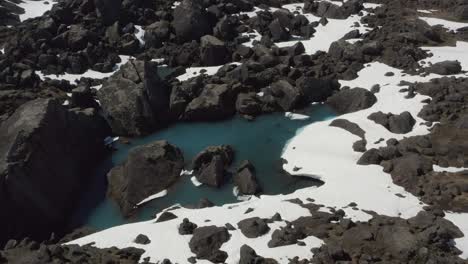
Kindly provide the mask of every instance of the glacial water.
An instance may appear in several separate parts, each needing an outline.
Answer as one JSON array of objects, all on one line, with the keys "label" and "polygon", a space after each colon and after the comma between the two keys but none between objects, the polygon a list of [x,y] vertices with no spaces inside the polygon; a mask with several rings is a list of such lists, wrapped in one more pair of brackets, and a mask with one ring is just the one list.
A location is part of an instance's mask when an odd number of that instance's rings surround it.
[{"label": "glacial water", "polygon": [[164,139],[177,146],[183,151],[187,169],[190,167],[190,163],[193,157],[206,147],[211,145],[230,144],[235,150],[235,161],[230,170],[234,171],[238,163],[243,160],[250,160],[255,166],[258,180],[262,188],[264,194],[283,194],[290,193],[297,189],[319,184],[315,181],[304,177],[291,177],[281,172],[281,163],[280,158],[284,147],[291,138],[303,127],[314,122],[329,119],[335,115],[327,105],[313,105],[304,111],[310,118],[303,120],[293,120],[279,113],[259,117],[253,122],[237,117],[222,122],[210,123],[180,123],[146,137],[132,140],[130,144],[116,144],[117,149],[100,167],[96,173],[95,180],[86,193],[80,210],[74,218],[78,225],[86,225],[99,230],[120,224],[131,222],[152,219],[155,214],[163,209],[176,204],[186,205],[195,204],[202,198],[206,198],[218,205],[238,202],[237,198],[233,193],[234,184],[230,181],[219,189],[206,186],[197,187],[190,181],[191,176],[181,176],[178,182],[169,189],[166,196],[156,199],[141,206],[135,216],[130,219],[124,219],[121,215],[117,206],[114,202],[106,197],[106,173],[114,166],[124,161],[130,149],[136,146]]}]

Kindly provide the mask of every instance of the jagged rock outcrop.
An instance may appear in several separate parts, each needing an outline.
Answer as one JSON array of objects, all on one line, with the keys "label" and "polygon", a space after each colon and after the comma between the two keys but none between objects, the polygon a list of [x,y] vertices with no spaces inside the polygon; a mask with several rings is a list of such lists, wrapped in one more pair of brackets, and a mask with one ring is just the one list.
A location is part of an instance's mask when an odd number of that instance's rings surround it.
[{"label": "jagged rock outcrop", "polygon": [[158,73],[158,68],[156,64],[151,62],[146,62],[135,60],[127,63],[116,73],[103,83],[103,87],[98,92],[98,97],[105,115],[115,135],[138,136],[148,134],[157,128],[165,126],[168,122],[169,100],[170,90],[161,80]]},{"label": "jagged rock outcrop", "polygon": [[219,187],[225,182],[225,178],[226,170],[230,165],[234,158],[234,151],[231,146],[227,145],[223,145],[219,146],[212,146],[208,147],[201,152],[193,159],[192,163],[192,167],[194,170],[195,175],[198,181],[213,187]]},{"label": "jagged rock outcrop", "polygon": [[108,135],[109,131],[104,119],[92,108],[84,109],[66,109],[57,101],[49,99],[37,99],[26,103],[19,107],[11,117],[4,122],[0,128],[0,187],[0,209],[9,212],[9,216],[0,218],[0,226],[1,230],[0,243],[9,238],[15,238],[29,236],[39,239],[43,239],[49,236],[51,232],[63,232],[63,228],[78,199],[82,188],[92,174],[92,168],[104,157],[105,151],[103,140]]}]

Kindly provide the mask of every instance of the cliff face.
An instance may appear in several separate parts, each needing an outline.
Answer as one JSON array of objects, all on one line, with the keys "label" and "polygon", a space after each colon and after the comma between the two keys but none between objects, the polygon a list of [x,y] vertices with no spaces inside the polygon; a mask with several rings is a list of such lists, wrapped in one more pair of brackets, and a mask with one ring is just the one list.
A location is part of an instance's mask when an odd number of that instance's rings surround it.
[{"label": "cliff face", "polygon": [[49,236],[51,232],[60,232],[61,228],[67,220],[67,216],[75,203],[81,186],[86,182],[95,163],[101,159],[105,152],[103,141],[108,129],[104,120],[92,109],[73,109],[67,110],[56,101],[48,99],[39,99],[29,102],[20,107],[0,128],[0,208],[5,214],[0,220],[0,244],[8,239],[28,235],[39,239]]}]

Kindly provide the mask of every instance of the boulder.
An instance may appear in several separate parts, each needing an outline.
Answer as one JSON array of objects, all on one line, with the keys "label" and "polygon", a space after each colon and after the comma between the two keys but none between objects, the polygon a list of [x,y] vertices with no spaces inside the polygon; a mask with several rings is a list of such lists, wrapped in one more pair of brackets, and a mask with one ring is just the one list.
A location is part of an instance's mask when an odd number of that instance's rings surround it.
[{"label": "boulder", "polygon": [[353,112],[369,108],[377,102],[377,99],[374,94],[367,90],[362,88],[355,88],[349,89],[341,90],[328,98],[327,102],[334,110],[340,114],[350,113]]},{"label": "boulder", "polygon": [[461,65],[459,61],[443,61],[441,62],[435,63],[428,68],[427,67],[427,72],[442,75],[449,75],[461,73],[462,69]]},{"label": "boulder", "polygon": [[260,114],[262,110],[262,106],[260,101],[255,93],[240,93],[237,98],[236,103],[236,110],[239,114],[252,116],[256,116]]},{"label": "boulder", "polygon": [[235,113],[235,99],[237,95],[233,89],[229,84],[208,84],[203,89],[199,96],[193,99],[186,107],[184,115],[184,119],[191,121],[215,121],[227,118],[231,116]]},{"label": "boulder", "polygon": [[353,134],[362,138],[363,140],[365,137],[365,132],[360,126],[355,123],[348,121],[350,120],[342,119],[336,119],[332,121],[329,126],[342,128],[343,129]]},{"label": "boulder", "polygon": [[253,195],[259,192],[260,191],[260,187],[257,181],[255,174],[255,169],[253,165],[248,161],[243,161],[238,168],[236,173],[233,178],[234,182],[234,184],[238,187],[240,194],[247,195]]},{"label": "boulder", "polygon": [[140,234],[134,239],[136,240],[132,241],[137,244],[139,244],[146,245],[151,243],[151,241],[146,235]]},{"label": "boulder", "polygon": [[260,256],[258,256],[254,249],[253,249],[247,245],[244,244],[240,249],[240,257],[239,264],[275,264],[279,263],[276,260],[272,259],[266,259]]},{"label": "boulder", "polygon": [[405,183],[412,180],[418,176],[425,174],[433,170],[432,168],[432,164],[430,160],[424,157],[414,153],[410,153],[402,156],[393,160],[392,159],[393,165],[393,169],[391,172],[392,177],[395,183],[405,186]]},{"label": "boulder", "polygon": [[173,13],[174,20],[172,21],[172,25],[175,31],[175,33],[180,42],[184,42],[194,40],[199,40],[203,35],[211,34],[214,26],[213,20],[202,5],[202,1],[198,0],[183,0],[175,9]]},{"label": "boulder", "polygon": [[153,62],[134,61],[130,61],[118,71],[104,82],[102,87],[98,92],[98,97],[105,116],[111,127],[114,134],[125,136],[138,136],[147,134],[152,132],[157,128],[165,126],[169,122],[168,118],[169,104],[169,89],[159,77],[157,64]]},{"label": "boulder", "polygon": [[296,86],[301,92],[304,96],[305,105],[314,102],[321,102],[325,100],[341,87],[337,80],[326,80],[318,79],[310,77],[302,77],[296,80]]},{"label": "boulder", "polygon": [[270,229],[266,221],[267,220],[262,219],[258,217],[252,217],[254,218],[250,218],[242,220],[237,224],[238,227],[245,236],[249,238],[256,238],[261,236],[269,232]]},{"label": "boulder", "polygon": [[94,0],[94,4],[95,4],[98,16],[101,17],[105,25],[111,25],[119,19],[120,15],[122,1],[120,0]]},{"label": "boulder", "polygon": [[360,139],[362,140],[359,140],[355,142],[354,142],[352,147],[354,151],[359,152],[364,152],[368,149],[366,149],[367,141],[364,139]]},{"label": "boulder", "polygon": [[357,164],[362,165],[369,165],[374,164],[378,165],[382,161],[382,157],[378,149],[373,148],[368,150],[360,157],[360,158],[357,163]]},{"label": "boulder", "polygon": [[189,235],[193,234],[194,231],[197,227],[197,225],[189,221],[189,219],[185,218],[184,218],[182,223],[179,226],[178,230],[180,235]]},{"label": "boulder", "polygon": [[220,187],[224,182],[224,176],[226,172],[227,167],[232,163],[234,156],[234,151],[231,146],[227,145],[222,145],[220,146],[212,146],[208,147],[197,155],[193,160],[192,167],[198,180],[202,183],[215,187]]},{"label": "boulder", "polygon": [[41,240],[49,237],[51,232],[61,232],[74,209],[74,205],[78,202],[80,192],[92,174],[93,168],[105,155],[104,139],[110,131],[104,119],[92,108],[84,109],[75,108],[68,110],[57,101],[50,99],[37,99],[28,102],[19,107],[0,127],[0,183],[1,187],[0,196],[0,209],[9,212],[9,216],[0,218],[0,244],[4,243],[6,239],[30,236]]},{"label": "boulder", "polygon": [[454,11],[453,13],[456,19],[461,20],[468,20],[468,4],[465,0],[464,4],[465,3],[464,5],[457,6]]},{"label": "boulder", "polygon": [[157,141],[152,143],[136,147],[130,151],[127,158],[124,163],[113,168],[108,174],[108,195],[117,202],[123,214],[128,215],[132,212],[139,202],[148,197],[164,190],[174,183],[179,177],[184,165],[184,161],[183,156],[180,150],[166,141]]},{"label": "boulder", "polygon": [[297,107],[300,103],[302,99],[302,95],[300,91],[296,87],[292,85],[288,82],[284,80],[281,80],[276,82],[271,85],[271,90],[272,94],[275,98],[275,100],[279,106],[283,111],[289,111]]},{"label": "boulder", "polygon": [[268,27],[272,37],[272,41],[276,42],[277,41],[287,41],[291,37],[289,31],[280,23],[279,19],[275,19],[270,23]]},{"label": "boulder", "polygon": [[385,114],[380,111],[372,114],[368,116],[368,119],[372,120],[376,123],[381,125],[388,129],[390,132],[398,134],[404,134],[408,133],[412,131],[414,124],[415,126],[416,121],[409,112],[405,111],[398,115],[390,114],[392,113]]},{"label": "boulder", "polygon": [[319,17],[323,17],[335,19],[344,19],[348,18],[351,14],[356,14],[363,9],[362,1],[356,0],[352,0],[344,2],[341,6],[336,5],[330,2],[324,1],[317,2],[317,1],[310,0],[305,2],[304,10],[307,12],[311,12]]},{"label": "boulder", "polygon": [[223,251],[219,250],[223,243],[227,242],[230,238],[230,235],[228,231],[225,227],[207,226],[203,226],[195,229],[192,237],[189,243],[189,246],[192,252],[195,253],[198,259],[205,259],[215,263],[223,263],[227,257],[227,253]]},{"label": "boulder", "polygon": [[206,35],[201,38],[200,43],[201,41],[200,50],[200,58],[203,65],[208,66],[212,66],[221,65],[227,62],[228,58],[228,51],[226,46],[224,42],[215,37],[210,35]]},{"label": "boulder", "polygon": [[167,40],[169,38],[171,30],[170,26],[171,26],[169,22],[165,21],[158,21],[152,24],[151,24],[145,28],[145,32],[144,36],[145,46],[148,48],[159,48],[162,46],[163,42]]}]

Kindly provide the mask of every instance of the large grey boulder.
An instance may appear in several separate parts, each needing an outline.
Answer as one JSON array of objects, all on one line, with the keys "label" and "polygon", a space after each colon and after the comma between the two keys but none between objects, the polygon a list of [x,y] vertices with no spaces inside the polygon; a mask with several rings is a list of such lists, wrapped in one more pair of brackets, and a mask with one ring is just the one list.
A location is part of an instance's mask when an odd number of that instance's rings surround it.
[{"label": "large grey boulder", "polygon": [[124,215],[130,215],[139,202],[148,197],[164,190],[174,183],[178,179],[183,168],[184,162],[182,152],[176,147],[170,144],[166,141],[157,141],[152,143],[134,148],[129,153],[128,157],[124,163],[113,168],[108,174],[108,195],[116,201]]},{"label": "large grey boulder", "polygon": [[428,68],[427,70],[429,73],[433,73],[441,75],[449,75],[461,73],[462,69],[461,65],[459,61],[443,61],[441,62],[435,63]]},{"label": "large grey boulder", "polygon": [[193,99],[187,106],[185,110],[184,117],[186,120],[193,121],[215,121],[227,118],[235,114],[235,99],[237,94],[230,84],[208,84],[203,89],[199,96]]},{"label": "large grey boulder", "polygon": [[349,89],[341,90],[333,95],[327,99],[327,103],[337,112],[341,114],[349,113],[369,108],[377,102],[377,99],[374,94],[367,90],[362,88],[355,88]]},{"label": "large grey boulder", "polygon": [[240,194],[247,195],[253,195],[257,193],[261,190],[256,177],[255,169],[252,163],[248,161],[243,161],[237,169],[237,173],[233,176],[234,183],[238,188]]},{"label": "large grey boulder", "polygon": [[98,96],[101,106],[114,134],[125,136],[138,136],[147,134],[159,127],[165,126],[169,122],[168,118],[169,104],[169,89],[161,80],[158,73],[157,65],[152,62],[130,61],[103,83],[103,87],[98,92]]},{"label": "large grey boulder", "polygon": [[221,65],[227,62],[228,58],[228,51],[225,43],[217,38],[210,35],[206,35],[201,38],[200,43],[200,58],[203,65],[208,66],[212,66]]},{"label": "large grey boulder", "polygon": [[92,174],[93,167],[104,157],[105,151],[103,141],[109,132],[106,122],[94,109],[66,109],[57,101],[49,99],[37,99],[27,102],[20,107],[0,126],[0,193],[0,210],[8,212],[8,216],[0,217],[0,244],[8,238],[13,238],[29,236],[39,239],[45,239],[54,231],[60,232],[79,198],[80,191]]},{"label": "large grey boulder", "polygon": [[267,259],[261,256],[258,256],[254,249],[253,249],[247,245],[244,244],[240,249],[240,257],[239,264],[275,264],[279,263],[276,260],[272,259]]},{"label": "large grey boulder", "polygon": [[238,227],[245,236],[249,238],[256,238],[261,236],[269,232],[270,228],[265,220],[258,217],[252,217],[254,218],[250,218],[242,220],[237,224]]},{"label": "large grey boulder", "polygon": [[201,227],[195,229],[192,237],[189,243],[189,246],[192,252],[195,253],[198,259],[205,259],[215,263],[223,263],[227,258],[227,253],[220,250],[221,246],[230,239],[230,235],[227,228],[223,227],[209,226]]},{"label": "large grey boulder", "polygon": [[412,131],[414,124],[415,126],[416,121],[410,113],[406,111],[401,113],[402,114],[396,115],[391,113],[385,114],[380,111],[372,114],[368,116],[368,119],[372,120],[376,123],[381,125],[388,129],[390,132],[398,134],[404,134],[408,133]]},{"label": "large grey boulder", "polygon": [[192,163],[192,167],[198,180],[202,183],[206,184],[213,187],[220,187],[224,182],[226,170],[232,162],[234,158],[234,151],[231,146],[227,145],[222,145],[220,146],[212,146],[208,147],[201,152],[193,159]]},{"label": "large grey boulder", "polygon": [[211,34],[214,26],[214,20],[211,19],[209,13],[204,9],[202,4],[200,0],[183,0],[175,9],[173,14],[174,20],[172,21],[172,25],[175,31],[177,38],[182,42],[194,40],[199,40],[203,35]]}]

